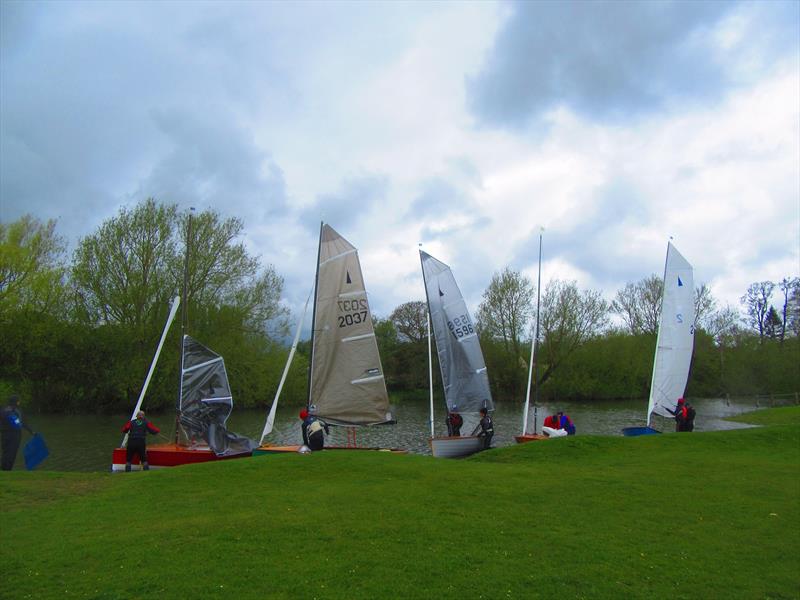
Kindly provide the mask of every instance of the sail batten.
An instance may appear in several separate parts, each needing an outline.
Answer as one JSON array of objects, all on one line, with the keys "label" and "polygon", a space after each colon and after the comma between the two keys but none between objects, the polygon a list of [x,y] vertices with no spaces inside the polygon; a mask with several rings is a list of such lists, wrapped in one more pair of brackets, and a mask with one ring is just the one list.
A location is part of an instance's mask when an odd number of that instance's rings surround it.
[{"label": "sail batten", "polygon": [[357,249],[328,225],[321,226],[313,328],[312,359],[309,390],[309,411],[327,421],[352,425],[370,425],[393,422],[367,295],[365,288]]}]

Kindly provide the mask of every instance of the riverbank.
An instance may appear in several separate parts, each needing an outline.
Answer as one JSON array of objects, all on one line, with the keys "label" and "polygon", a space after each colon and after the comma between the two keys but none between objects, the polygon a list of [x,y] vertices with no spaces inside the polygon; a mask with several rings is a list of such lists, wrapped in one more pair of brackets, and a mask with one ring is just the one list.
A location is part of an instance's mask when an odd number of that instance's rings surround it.
[{"label": "riverbank", "polygon": [[0,500],[4,508],[0,555],[4,569],[3,596],[14,598],[214,598],[232,595],[241,598],[530,598],[534,597],[601,598],[633,597],[688,598],[729,596],[739,598],[797,598],[800,587],[800,408],[790,406],[744,417],[767,426],[740,430],[636,438],[581,436],[498,449],[461,461],[362,452],[262,457],[133,474],[18,472],[0,474]]}]

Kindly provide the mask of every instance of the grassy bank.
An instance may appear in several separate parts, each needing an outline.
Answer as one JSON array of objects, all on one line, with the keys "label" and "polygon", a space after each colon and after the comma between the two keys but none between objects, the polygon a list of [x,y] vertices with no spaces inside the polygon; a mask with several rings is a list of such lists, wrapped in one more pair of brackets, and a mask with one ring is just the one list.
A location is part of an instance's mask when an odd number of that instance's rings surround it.
[{"label": "grassy bank", "polygon": [[4,509],[0,541],[0,560],[4,567],[1,596],[15,598],[324,598],[534,598],[538,597],[597,598],[797,598],[800,593],[800,408],[766,412],[770,426],[736,431],[626,438],[580,436],[490,451],[460,462],[376,453],[334,453],[263,457],[134,474],[1,473],[0,496]]}]

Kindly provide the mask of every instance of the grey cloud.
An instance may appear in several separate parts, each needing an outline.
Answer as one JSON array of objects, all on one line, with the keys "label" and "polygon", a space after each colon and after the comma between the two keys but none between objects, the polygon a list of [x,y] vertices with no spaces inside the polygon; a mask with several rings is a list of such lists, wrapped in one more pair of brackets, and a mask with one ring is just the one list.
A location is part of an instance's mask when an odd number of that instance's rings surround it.
[{"label": "grey cloud", "polygon": [[[701,100],[717,96],[735,82],[729,77],[723,64],[717,63],[708,38],[710,29],[740,5],[728,2],[552,2],[513,2],[511,15],[500,31],[481,71],[466,81],[469,107],[480,123],[505,127],[521,126],[541,118],[544,112],[562,105],[591,118],[617,120],[660,109],[678,100]],[[773,53],[798,44],[791,34],[797,30],[797,4],[769,2],[753,8],[758,19],[771,21],[770,31],[778,30],[777,37],[767,41],[747,40],[765,52]]]},{"label": "grey cloud", "polygon": [[370,216],[386,199],[389,187],[389,181],[386,176],[374,174],[356,176],[343,181],[339,189],[331,193],[319,195],[315,204],[302,210],[299,216],[303,225],[311,231],[318,232],[320,220],[328,223],[348,239],[348,231],[352,231],[364,218]]}]

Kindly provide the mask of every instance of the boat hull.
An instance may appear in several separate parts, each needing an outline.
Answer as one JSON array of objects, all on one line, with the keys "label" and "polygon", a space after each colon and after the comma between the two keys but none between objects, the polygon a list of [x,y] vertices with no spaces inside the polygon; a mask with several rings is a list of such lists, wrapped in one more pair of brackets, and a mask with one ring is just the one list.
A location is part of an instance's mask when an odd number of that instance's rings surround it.
[{"label": "boat hull", "polygon": [[523,435],[515,436],[516,443],[527,443],[529,442],[546,440],[551,439],[547,436],[538,434],[527,434]]},{"label": "boat hull", "polygon": [[[301,451],[302,445],[271,446],[265,445],[254,449],[253,456],[276,455],[281,455],[296,453],[306,453]],[[369,451],[386,452],[394,454],[406,454],[409,452],[405,449],[393,448],[369,447],[351,446],[326,446],[322,449],[326,451],[333,450],[351,450]],[[307,449],[307,453],[311,453],[311,449]]]},{"label": "boat hull", "polygon": [[479,451],[483,448],[483,440],[477,436],[465,436],[461,437],[455,436],[450,437],[442,437],[429,439],[433,457],[454,458],[471,455]]},{"label": "boat hull", "polygon": [[629,437],[636,437],[644,435],[660,434],[661,432],[650,427],[645,426],[643,427],[639,426],[637,427],[631,427],[623,428],[622,432],[624,436]]},{"label": "boat hull", "polygon": [[[161,468],[239,458],[251,456],[251,452],[222,456],[218,456],[207,447],[186,447],[173,444],[155,444],[147,447],[148,464],[152,468]],[[126,448],[117,448],[113,450],[112,471],[124,471],[126,464]],[[132,463],[132,469],[139,470],[141,466],[137,455]]]}]

